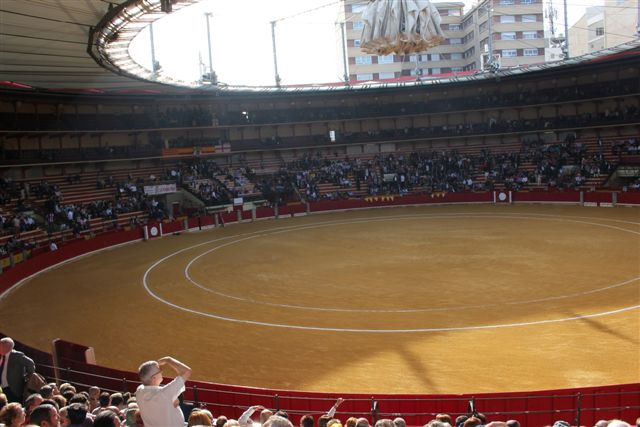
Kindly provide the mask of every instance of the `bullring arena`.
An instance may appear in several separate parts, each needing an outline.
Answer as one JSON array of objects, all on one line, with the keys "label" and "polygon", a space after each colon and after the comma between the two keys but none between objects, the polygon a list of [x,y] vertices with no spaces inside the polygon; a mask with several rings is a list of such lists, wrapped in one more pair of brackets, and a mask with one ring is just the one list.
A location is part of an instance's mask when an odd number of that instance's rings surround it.
[{"label": "bullring arena", "polygon": [[[2,299],[0,317],[4,330],[41,349],[49,350],[51,336],[93,345],[102,365],[133,371],[140,362],[168,350],[182,360],[189,360],[197,379],[270,388],[339,392],[394,393],[457,393],[566,388],[586,384],[634,382],[638,372],[639,213],[636,208],[600,209],[565,207],[479,205],[375,209],[264,221],[172,236],[97,253],[36,276]],[[23,322],[23,307],[38,313],[64,313],[64,326],[45,315]]]},{"label": "bullring arena", "polygon": [[[634,424],[640,415],[640,41],[634,40],[565,60],[483,68],[471,63],[461,72],[448,67],[421,77],[404,68],[392,79],[364,83],[346,72],[342,82],[304,86],[238,87],[217,83],[209,72],[196,88],[169,84],[162,68],[122,63],[130,38],[157,18],[190,6],[196,0],[55,2],[5,0],[0,20],[13,28],[0,45],[0,331],[0,352],[10,351],[10,336],[48,383],[71,383],[79,393],[98,387],[110,396],[133,393],[140,384],[138,366],[170,354],[194,369],[183,395],[186,407],[210,409],[219,427],[255,405],[287,412],[295,426],[309,413],[318,421],[338,398],[346,399],[334,415],[344,426],[349,417],[367,418],[358,427],[382,427],[378,420],[402,417],[409,426],[442,427],[437,414],[470,417],[455,427],[519,420],[521,426],[552,426],[560,420],[576,426],[621,427],[613,419]],[[493,33],[545,16],[538,1],[494,3],[495,11],[520,17],[494,24]],[[448,11],[443,18],[446,39],[475,44],[472,31],[461,39],[448,31],[466,31]],[[133,401],[127,410],[106,409],[122,419],[141,413]],[[512,49],[508,61],[525,61],[525,49]],[[345,67],[357,61],[346,49]],[[145,80],[131,70],[141,69],[152,76]],[[167,381],[177,372],[163,369]],[[143,425],[129,418],[128,427]]]}]

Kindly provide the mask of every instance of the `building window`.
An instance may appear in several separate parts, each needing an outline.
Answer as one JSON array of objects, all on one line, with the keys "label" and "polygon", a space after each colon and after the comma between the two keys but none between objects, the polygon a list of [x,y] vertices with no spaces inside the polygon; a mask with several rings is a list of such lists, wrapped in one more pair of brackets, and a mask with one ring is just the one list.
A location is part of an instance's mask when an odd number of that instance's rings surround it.
[{"label": "building window", "polygon": [[520,4],[534,4],[534,0],[520,0]]},{"label": "building window", "polygon": [[523,34],[523,39],[536,39],[537,37],[537,31],[525,31],[521,34]]},{"label": "building window", "polygon": [[372,64],[372,61],[371,56],[356,56],[355,59],[355,63],[359,65],[367,65]]},{"label": "building window", "polygon": [[451,68],[451,72],[461,72],[463,71],[463,67],[459,66],[452,66]]},{"label": "building window", "polygon": [[461,15],[460,10],[461,9],[449,9],[448,12],[448,16],[459,16]]},{"label": "building window", "polygon": [[364,21],[353,21],[353,29],[358,30],[363,29],[364,27]]},{"label": "building window", "polygon": [[537,22],[537,16],[535,15],[522,15],[522,22],[525,23],[530,23]]},{"label": "building window", "polygon": [[501,35],[501,39],[504,40],[516,40],[516,33],[514,32],[502,32]]},{"label": "building window", "polygon": [[503,23],[515,23],[515,16],[513,15],[501,15],[500,18],[500,22]]},{"label": "building window", "polygon": [[538,56],[538,49],[536,48],[527,48],[523,50],[524,56]]},{"label": "building window", "polygon": [[462,39],[460,38],[450,38],[449,40],[450,44],[462,44]]},{"label": "building window", "polygon": [[602,27],[597,27],[596,30],[596,37],[601,36],[605,35],[604,34],[604,28]]},{"label": "building window", "polygon": [[[516,57],[517,55],[517,50],[515,49],[503,49],[502,52],[502,57]],[[537,52],[537,49],[536,50]]]},{"label": "building window", "polygon": [[379,79],[391,79],[395,78],[395,73],[393,72],[380,72],[379,75]]},{"label": "building window", "polygon": [[500,0],[500,5],[513,5],[515,4],[515,0]]},{"label": "building window", "polygon": [[362,81],[373,80],[373,74],[371,73],[366,73],[364,74],[358,74],[357,73],[356,78],[358,81]]},{"label": "building window", "polygon": [[418,55],[410,55],[409,60],[411,61],[409,62],[414,62],[418,61]]},{"label": "building window", "polygon": [[486,22],[482,22],[484,23],[480,24],[479,28],[479,32],[483,32],[487,30],[488,26],[488,23]]},{"label": "building window", "polygon": [[360,47],[361,45],[361,40],[359,39],[354,39],[353,43],[354,45],[354,47]]},{"label": "building window", "polygon": [[389,64],[394,62],[394,55],[392,54],[388,55],[382,56],[378,56],[378,63],[381,64]]},{"label": "building window", "polygon": [[367,5],[365,4],[353,4],[352,7],[352,13],[361,13],[365,10]]},{"label": "building window", "polygon": [[432,54],[431,55],[431,61],[439,61],[441,60],[440,55],[439,53],[434,53]]},{"label": "building window", "polygon": [[451,31],[459,31],[461,28],[459,24],[449,24],[448,28],[450,32]]},{"label": "building window", "polygon": [[430,74],[434,75],[441,74],[441,68],[431,68],[430,70]]},{"label": "building window", "polygon": [[461,53],[451,53],[451,60],[459,60],[463,59],[463,54]]}]

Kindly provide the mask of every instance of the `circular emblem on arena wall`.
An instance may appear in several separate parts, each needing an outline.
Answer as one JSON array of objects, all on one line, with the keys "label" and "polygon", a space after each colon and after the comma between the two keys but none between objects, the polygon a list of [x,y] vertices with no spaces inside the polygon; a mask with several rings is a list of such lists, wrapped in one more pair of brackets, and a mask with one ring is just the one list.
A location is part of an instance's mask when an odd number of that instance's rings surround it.
[{"label": "circular emblem on arena wall", "polygon": [[150,232],[151,236],[155,237],[158,236],[159,232],[158,228],[155,226],[153,226],[150,228]]},{"label": "circular emblem on arena wall", "polygon": [[505,201],[507,199],[507,195],[503,192],[500,192],[498,196],[499,200],[501,201]]}]

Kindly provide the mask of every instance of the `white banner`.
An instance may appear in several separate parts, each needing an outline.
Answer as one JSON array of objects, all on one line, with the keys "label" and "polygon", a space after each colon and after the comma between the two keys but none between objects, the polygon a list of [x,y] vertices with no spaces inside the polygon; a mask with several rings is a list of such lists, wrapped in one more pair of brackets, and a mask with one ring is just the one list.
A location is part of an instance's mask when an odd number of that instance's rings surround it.
[{"label": "white banner", "polygon": [[144,193],[148,195],[159,195],[164,194],[173,193],[177,191],[175,182],[171,184],[166,184],[156,185],[144,186]]}]

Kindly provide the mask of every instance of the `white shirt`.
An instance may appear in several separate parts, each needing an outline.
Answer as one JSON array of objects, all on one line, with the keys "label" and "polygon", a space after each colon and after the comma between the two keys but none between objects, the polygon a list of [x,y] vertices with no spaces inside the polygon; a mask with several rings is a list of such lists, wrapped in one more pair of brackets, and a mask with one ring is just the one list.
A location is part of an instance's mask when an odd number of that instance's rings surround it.
[{"label": "white shirt", "polygon": [[140,411],[145,427],[183,427],[185,423],[183,414],[180,408],[174,406],[174,402],[177,398],[179,394],[185,390],[185,381],[181,376],[177,376],[173,381],[163,386],[150,386],[140,385],[135,394]]}]

